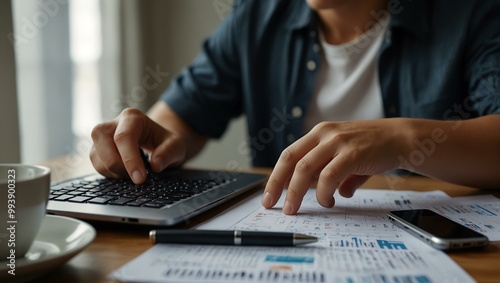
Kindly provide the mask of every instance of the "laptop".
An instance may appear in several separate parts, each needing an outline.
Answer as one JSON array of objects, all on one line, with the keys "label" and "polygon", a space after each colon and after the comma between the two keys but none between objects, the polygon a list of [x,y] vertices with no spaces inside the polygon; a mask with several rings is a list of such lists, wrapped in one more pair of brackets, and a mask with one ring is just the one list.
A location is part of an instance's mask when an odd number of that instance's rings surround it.
[{"label": "laptop", "polygon": [[181,223],[207,210],[261,185],[267,180],[267,176],[262,174],[225,171],[196,170],[181,168],[171,169],[149,176],[147,181],[141,185],[135,185],[129,180],[108,179],[98,174],[94,174],[66,180],[52,184],[46,213],[77,218],[87,220],[165,226],[169,226]]}]

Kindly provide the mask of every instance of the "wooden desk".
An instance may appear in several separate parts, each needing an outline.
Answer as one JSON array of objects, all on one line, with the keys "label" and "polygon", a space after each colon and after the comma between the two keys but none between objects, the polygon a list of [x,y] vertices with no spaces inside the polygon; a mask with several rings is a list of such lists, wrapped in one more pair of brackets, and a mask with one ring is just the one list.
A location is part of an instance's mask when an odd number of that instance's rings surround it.
[{"label": "wooden desk", "polygon": [[[152,246],[148,239],[148,232],[153,227],[143,227],[127,225],[92,223],[98,232],[95,240],[88,248],[65,265],[41,278],[36,282],[86,282],[90,283],[103,282],[112,282],[105,277],[110,273],[142,253]],[[395,182],[395,179],[389,179],[384,176],[373,176],[363,186],[364,188],[427,191],[434,190],[441,190],[452,196],[462,196],[482,194],[493,194],[500,198],[500,191],[484,191],[472,188],[454,185],[422,177],[408,177]],[[449,254],[463,269],[479,282],[500,282],[500,243],[494,243],[486,248],[478,251],[457,252]],[[94,172],[91,165],[84,157],[65,157],[45,164],[53,169],[52,175],[53,181]],[[180,226],[189,227],[215,216],[235,203],[231,204],[224,204],[216,209],[196,218]],[[270,172],[269,170],[263,169],[258,172]],[[242,201],[241,197],[238,201]]]}]

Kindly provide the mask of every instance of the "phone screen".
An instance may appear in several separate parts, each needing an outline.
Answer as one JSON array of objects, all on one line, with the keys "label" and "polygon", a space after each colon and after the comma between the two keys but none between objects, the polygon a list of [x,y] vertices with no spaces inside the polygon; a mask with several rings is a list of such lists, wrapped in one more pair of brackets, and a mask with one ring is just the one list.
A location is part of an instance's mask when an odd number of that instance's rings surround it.
[{"label": "phone screen", "polygon": [[397,216],[437,237],[445,239],[464,239],[469,238],[484,237],[483,235],[473,230],[459,224],[431,210],[422,209],[420,210],[413,210],[391,211],[392,214]]}]

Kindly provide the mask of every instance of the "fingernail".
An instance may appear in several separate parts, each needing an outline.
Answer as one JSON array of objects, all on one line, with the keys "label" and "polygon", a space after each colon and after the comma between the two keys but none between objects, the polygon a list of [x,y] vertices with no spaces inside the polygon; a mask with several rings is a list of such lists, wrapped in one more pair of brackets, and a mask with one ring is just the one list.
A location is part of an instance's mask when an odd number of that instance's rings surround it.
[{"label": "fingernail", "polygon": [[143,174],[138,170],[137,170],[133,172],[131,176],[134,183],[139,184],[141,181],[142,183],[143,178]]},{"label": "fingernail", "polygon": [[285,200],[285,201],[282,211],[284,214],[289,215],[293,214],[293,208],[289,201]]},{"label": "fingernail", "polygon": [[268,192],[266,192],[263,197],[262,199],[262,203],[265,208],[269,208],[272,207],[273,203],[273,200],[271,194]]},{"label": "fingernail", "polygon": [[357,187],[353,189],[352,192],[351,197],[354,196],[355,193],[358,188],[359,187]]},{"label": "fingernail", "polygon": [[166,165],[164,159],[160,157],[156,157],[154,160],[155,164],[158,166],[159,170],[159,171],[163,171],[165,169]]}]

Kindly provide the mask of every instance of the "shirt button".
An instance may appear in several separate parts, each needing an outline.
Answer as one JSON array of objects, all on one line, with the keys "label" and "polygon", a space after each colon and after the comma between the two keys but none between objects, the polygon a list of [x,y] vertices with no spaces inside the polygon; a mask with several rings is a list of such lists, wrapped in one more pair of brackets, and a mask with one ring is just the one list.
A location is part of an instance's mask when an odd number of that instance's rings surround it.
[{"label": "shirt button", "polygon": [[292,134],[288,134],[287,136],[287,140],[290,144],[291,143],[295,141],[295,136]]},{"label": "shirt button", "polygon": [[307,69],[310,71],[314,71],[316,68],[316,62],[312,60],[309,60],[307,63]]},{"label": "shirt button", "polygon": [[298,106],[296,106],[291,109],[291,113],[294,118],[298,118],[302,116],[303,114],[302,108]]},{"label": "shirt button", "polygon": [[310,32],[310,36],[312,37],[315,37],[317,34],[315,30],[313,30]]},{"label": "shirt button", "polygon": [[313,46],[313,51],[315,52],[319,52],[320,51],[320,47],[319,44],[315,43]]}]

